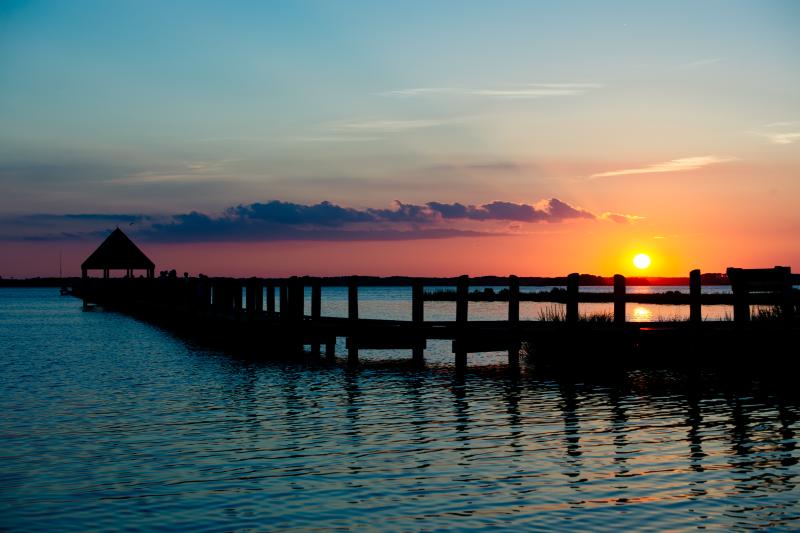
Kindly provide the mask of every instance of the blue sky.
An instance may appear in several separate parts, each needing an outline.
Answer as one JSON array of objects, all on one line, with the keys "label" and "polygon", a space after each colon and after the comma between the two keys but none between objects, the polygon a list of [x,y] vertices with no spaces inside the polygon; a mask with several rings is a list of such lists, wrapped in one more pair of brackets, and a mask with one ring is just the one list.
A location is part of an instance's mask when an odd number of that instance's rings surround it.
[{"label": "blue sky", "polygon": [[176,2],[5,1],[0,12],[0,237],[12,235],[23,216],[65,214],[181,215],[195,210],[216,217],[232,206],[277,200],[311,206],[326,201],[355,209],[384,209],[398,201],[424,205],[434,202],[486,205],[500,200],[530,206],[551,197],[599,215],[616,212],[649,221],[643,233],[681,233],[701,219],[671,220],[661,204],[679,199],[692,179],[705,172],[700,193],[734,186],[736,195],[723,194],[713,221],[736,220],[765,183],[779,194],[769,210],[777,216],[772,228],[798,224],[795,202],[800,136],[800,3],[789,1],[629,2]]}]

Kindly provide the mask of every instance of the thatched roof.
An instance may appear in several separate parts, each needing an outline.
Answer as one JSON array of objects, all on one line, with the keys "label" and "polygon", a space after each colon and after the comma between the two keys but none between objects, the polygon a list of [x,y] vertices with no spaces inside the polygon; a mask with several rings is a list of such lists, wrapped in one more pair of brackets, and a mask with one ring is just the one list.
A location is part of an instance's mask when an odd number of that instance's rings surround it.
[{"label": "thatched roof", "polygon": [[81,268],[85,270],[90,269],[154,269],[155,265],[118,227],[104,241],[82,264]]}]

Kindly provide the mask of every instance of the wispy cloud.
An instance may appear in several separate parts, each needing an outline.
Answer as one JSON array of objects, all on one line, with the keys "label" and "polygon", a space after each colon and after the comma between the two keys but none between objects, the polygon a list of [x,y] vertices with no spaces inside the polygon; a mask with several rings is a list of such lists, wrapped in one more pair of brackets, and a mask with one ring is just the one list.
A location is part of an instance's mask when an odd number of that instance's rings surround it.
[{"label": "wispy cloud", "polygon": [[225,159],[214,161],[191,161],[171,168],[155,170],[145,170],[131,173],[108,181],[123,184],[143,184],[150,183],[215,181],[226,177],[225,168],[229,163],[237,161],[236,159]]},{"label": "wispy cloud", "polygon": [[314,136],[297,137],[286,140],[293,142],[316,143],[335,143],[358,142],[369,142],[383,140],[385,137],[377,136],[351,135],[318,135]]},{"label": "wispy cloud", "polygon": [[768,131],[756,131],[750,132],[765,138],[769,143],[780,145],[786,145],[793,144],[800,141],[800,122],[796,121],[780,121],[767,124],[762,127]]},{"label": "wispy cloud", "polygon": [[523,99],[580,95],[592,90],[603,88],[605,85],[594,83],[535,83],[531,84],[486,88],[446,87],[432,87],[410,88],[387,91],[381,94],[385,96],[408,98],[415,97],[448,96],[477,97],[507,99]]},{"label": "wispy cloud", "polygon": [[447,120],[423,119],[417,119],[415,120],[381,120],[359,121],[349,122],[337,124],[331,127],[332,131],[361,133],[396,133],[439,126],[446,124]]},{"label": "wispy cloud", "polygon": [[796,142],[800,141],[800,132],[784,132],[782,133],[777,133],[765,134],[771,143],[781,145],[792,144]]},{"label": "wispy cloud", "polygon": [[715,156],[699,156],[695,157],[691,157],[675,159],[668,161],[656,163],[643,167],[615,170],[591,174],[590,179],[618,176],[673,172],[678,172],[694,170],[715,164],[728,162],[736,160],[736,158]]},{"label": "wispy cloud", "polygon": [[635,215],[619,213],[611,212],[605,212],[598,217],[602,220],[607,220],[622,224],[626,224],[639,221],[645,219],[646,217]]}]

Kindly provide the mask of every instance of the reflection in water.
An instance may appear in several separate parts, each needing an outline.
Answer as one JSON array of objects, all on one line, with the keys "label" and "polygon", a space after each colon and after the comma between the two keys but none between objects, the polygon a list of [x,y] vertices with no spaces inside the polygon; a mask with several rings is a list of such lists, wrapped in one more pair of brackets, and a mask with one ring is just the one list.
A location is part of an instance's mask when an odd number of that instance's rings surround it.
[{"label": "reflection in water", "polygon": [[796,529],[800,504],[797,447],[800,407],[796,392],[765,383],[735,381],[712,373],[694,379],[668,372],[631,372],[586,383],[567,375],[555,378],[524,371],[512,378],[473,369],[458,377],[440,368],[418,371],[364,369],[242,362],[219,353],[194,349],[150,326],[112,313],[85,313],[62,298],[7,292],[0,301],[0,437],[4,443],[0,470],[0,530],[81,530],[118,528],[122,516],[130,529],[308,530],[365,529],[417,530],[453,528],[571,530],[628,529],[683,530],[702,526],[720,530],[753,528]]},{"label": "reflection in water", "polygon": [[611,429],[615,451],[614,461],[618,469],[616,475],[619,477],[626,477],[629,471],[627,464],[630,452],[626,434],[626,424],[628,420],[627,412],[621,401],[621,397],[619,389],[613,387],[608,394],[608,400],[612,410]]},{"label": "reflection in water", "polygon": [[641,306],[637,306],[633,308],[633,313],[632,321],[640,322],[644,322],[651,321],[653,318],[652,312],[648,308]]},{"label": "reflection in water", "polygon": [[687,440],[689,444],[689,450],[690,468],[699,473],[703,473],[702,459],[707,455],[703,452],[702,443],[702,436],[701,432],[702,416],[700,408],[698,395],[693,389],[687,394],[686,411],[686,424],[689,428],[687,432]]},{"label": "reflection in water", "polygon": [[577,412],[578,403],[574,385],[570,384],[563,384],[560,388],[562,402],[561,407],[564,424],[564,439],[566,447],[566,457],[564,475],[574,479],[569,483],[587,481],[585,479],[580,478],[582,464],[580,458],[582,454],[580,443],[580,427]]}]

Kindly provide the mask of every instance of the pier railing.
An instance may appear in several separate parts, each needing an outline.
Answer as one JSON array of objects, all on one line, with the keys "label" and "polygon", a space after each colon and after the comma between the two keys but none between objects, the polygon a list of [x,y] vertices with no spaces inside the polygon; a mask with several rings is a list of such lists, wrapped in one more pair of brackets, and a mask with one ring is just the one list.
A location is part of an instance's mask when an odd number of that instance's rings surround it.
[{"label": "pier railing", "polygon": [[[326,317],[322,315],[322,287],[342,285],[340,281],[330,282],[324,278],[300,277],[282,278],[226,278],[84,279],[74,292],[88,305],[96,304],[131,312],[145,317],[154,316],[198,328],[220,328],[221,323],[241,334],[258,336],[259,328],[268,330],[274,344],[291,351],[301,351],[307,345],[312,355],[318,356],[324,344],[327,358],[334,358],[336,337],[345,337],[349,362],[357,362],[359,349],[411,349],[413,361],[422,362],[427,339],[452,339],[456,366],[464,367],[469,352],[508,350],[510,365],[516,365],[521,344],[532,336],[544,336],[544,332],[574,328],[580,325],[579,303],[588,301],[613,303],[613,320],[608,324],[592,324],[592,330],[657,328],[702,327],[702,305],[726,303],[734,306],[734,327],[746,327],[750,319],[749,304],[778,305],[782,311],[782,325],[792,327],[797,303],[800,299],[792,288],[789,268],[776,267],[775,271],[738,271],[733,273],[733,294],[702,294],[700,270],[690,272],[688,294],[636,295],[627,293],[625,276],[617,275],[613,277],[613,293],[580,293],[580,277],[576,272],[567,276],[565,290],[535,293],[536,300],[565,303],[565,314],[559,324],[520,320],[520,301],[532,295],[520,293],[520,278],[512,275],[507,278],[501,300],[507,301],[507,318],[497,321],[469,321],[469,302],[482,299],[481,293],[470,293],[470,287],[485,285],[466,276],[436,281],[454,287],[455,321],[425,321],[424,301],[442,300],[442,294],[425,293],[426,278],[412,278],[404,282],[392,281],[387,286],[411,288],[411,320],[364,319],[359,313],[359,288],[363,286],[359,276],[347,278],[347,317]],[[643,295],[652,303],[676,303],[690,306],[689,319],[681,325],[673,321],[666,323],[632,324],[626,322],[626,303],[640,300]],[[305,313],[307,287],[310,291],[310,314]],[[369,286],[376,286],[375,280],[370,280]]]}]

